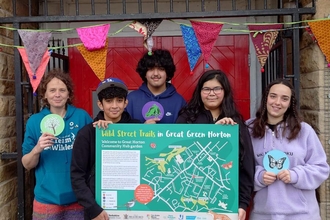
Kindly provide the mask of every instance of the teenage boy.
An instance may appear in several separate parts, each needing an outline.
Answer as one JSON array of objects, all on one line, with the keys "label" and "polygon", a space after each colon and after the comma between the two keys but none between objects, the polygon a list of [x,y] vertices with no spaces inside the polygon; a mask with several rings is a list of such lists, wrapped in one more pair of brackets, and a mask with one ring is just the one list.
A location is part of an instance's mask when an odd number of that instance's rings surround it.
[{"label": "teenage boy", "polygon": [[71,168],[71,179],[72,187],[78,200],[78,203],[84,207],[84,219],[87,220],[93,219],[102,220],[109,220],[107,213],[96,203],[95,198],[95,126],[98,124],[97,121],[102,122],[106,121],[106,123],[142,123],[138,120],[132,119],[129,113],[124,111],[125,107],[127,106],[128,100],[126,99],[128,90],[125,84],[120,80],[116,78],[109,78],[100,83],[96,91],[97,92],[98,100],[97,104],[101,111],[98,114],[94,120],[94,122],[83,127],[78,133],[73,146]]},{"label": "teenage boy", "polygon": [[132,117],[146,123],[175,123],[180,110],[186,103],[182,96],[178,93],[173,85],[168,82],[173,78],[176,68],[174,64],[172,56],[168,50],[160,49],[156,49],[150,56],[147,51],[139,61],[136,70],[143,81],[143,83],[138,90],[132,91],[128,96],[129,101],[126,110]]}]

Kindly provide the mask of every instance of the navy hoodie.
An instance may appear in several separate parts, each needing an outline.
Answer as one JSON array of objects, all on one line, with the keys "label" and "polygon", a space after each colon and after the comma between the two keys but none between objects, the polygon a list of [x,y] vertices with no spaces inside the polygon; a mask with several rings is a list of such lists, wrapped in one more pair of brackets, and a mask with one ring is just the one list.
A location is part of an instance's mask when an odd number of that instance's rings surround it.
[{"label": "navy hoodie", "polygon": [[[128,94],[128,104],[126,110],[132,117],[139,120],[143,122],[151,118],[157,117],[162,119],[157,123],[175,123],[178,116],[180,110],[186,103],[183,97],[178,93],[173,85],[169,83],[166,83],[166,90],[162,93],[156,96],[152,94],[148,87],[146,83],[143,83],[138,90],[133,91]],[[156,103],[156,109],[154,108]]]},{"label": "navy hoodie", "polygon": [[[74,144],[74,148],[72,153],[71,170],[71,179],[72,187],[75,193],[78,200],[78,203],[84,207],[84,219],[89,220],[94,218],[100,214],[104,210],[95,202],[95,143],[96,135],[95,128],[92,123],[90,123],[81,129],[78,133]],[[126,112],[123,112],[121,119],[118,123],[142,123],[138,120],[130,118],[132,117]],[[101,120],[105,120],[103,111],[100,111],[94,120],[95,121]]]}]

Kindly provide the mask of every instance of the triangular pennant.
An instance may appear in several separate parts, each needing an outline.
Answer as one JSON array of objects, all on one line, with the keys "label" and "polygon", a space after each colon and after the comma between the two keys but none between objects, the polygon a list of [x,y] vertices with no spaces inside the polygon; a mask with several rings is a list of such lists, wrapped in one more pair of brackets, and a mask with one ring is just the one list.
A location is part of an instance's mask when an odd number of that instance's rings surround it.
[{"label": "triangular pennant", "polygon": [[36,91],[44,74],[48,64],[50,57],[50,55],[48,51],[47,51],[44,53],[39,66],[35,74],[32,72],[26,51],[26,49],[24,48],[18,48],[18,50],[21,56],[26,69],[27,70],[30,81],[31,84],[33,89],[33,94]]},{"label": "triangular pennant", "polygon": [[26,54],[27,54],[30,65],[31,70],[33,74],[36,74],[37,69],[39,66],[44,55],[47,50],[48,42],[52,35],[50,32],[44,32],[25,30],[18,30],[18,32],[24,44],[24,48],[26,49]]},{"label": "triangular pennant", "polygon": [[180,26],[182,33],[183,38],[186,49],[189,64],[191,73],[192,75],[193,71],[193,70],[198,60],[202,53],[199,45],[194,31],[193,28],[188,26],[184,25],[181,24]]},{"label": "triangular pennant", "polygon": [[134,21],[128,26],[131,28],[135,30],[139,33],[143,35],[145,40],[147,37],[147,30],[146,26],[142,24],[138,21]]},{"label": "triangular pennant", "polygon": [[158,27],[162,21],[162,19],[149,19],[147,20],[140,20],[132,22],[129,26],[130,27],[138,32],[144,36],[144,45],[147,49],[150,56],[152,54],[153,42],[152,35],[154,32]]},{"label": "triangular pennant", "polygon": [[308,24],[310,27],[312,32],[316,39],[321,50],[326,57],[327,63],[328,61],[328,66],[330,66],[330,41],[329,34],[330,20],[319,20],[321,21],[313,22],[308,22]]},{"label": "triangular pennant", "polygon": [[84,45],[87,50],[92,51],[100,49],[105,47],[106,38],[110,28],[110,24],[106,24],[102,25],[89,27],[79,28],[76,29],[79,36]]},{"label": "triangular pennant", "polygon": [[84,45],[81,45],[77,46],[77,48],[80,52],[95,74],[100,80],[101,81],[103,81],[105,77],[106,66],[106,62],[108,46],[108,38],[106,41],[105,47],[98,50],[90,51],[87,50]]},{"label": "triangular pennant", "polygon": [[147,31],[147,33],[145,39],[145,40],[152,36],[152,35],[154,32],[158,27],[162,21],[162,19],[149,19],[147,20],[139,20],[139,21],[142,25],[146,27]]},{"label": "triangular pennant", "polygon": [[[208,22],[190,21],[194,30],[204,57],[204,61],[207,63],[211,54],[212,49],[216,40],[217,40],[219,34],[222,28],[223,24],[213,23]],[[205,66],[208,67],[208,64]]]},{"label": "triangular pennant", "polygon": [[282,28],[283,24],[270,24],[266,25],[248,25],[248,27],[250,31],[250,35],[256,51],[256,55],[259,61],[262,68],[261,70],[263,73],[264,69],[263,68],[267,60],[269,53],[273,46],[278,34],[278,30]]}]

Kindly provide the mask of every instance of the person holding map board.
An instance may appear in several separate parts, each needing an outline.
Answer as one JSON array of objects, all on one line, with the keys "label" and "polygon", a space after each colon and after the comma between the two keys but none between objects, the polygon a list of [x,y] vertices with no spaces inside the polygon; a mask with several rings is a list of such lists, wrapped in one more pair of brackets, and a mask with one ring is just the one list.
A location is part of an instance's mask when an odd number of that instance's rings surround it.
[{"label": "person holding map board", "polygon": [[71,186],[70,175],[70,167],[72,148],[78,130],[92,121],[91,117],[84,110],[77,108],[72,105],[73,93],[73,85],[68,73],[65,73],[58,69],[54,69],[47,73],[42,79],[39,89],[42,99],[43,109],[38,113],[33,115],[28,119],[22,147],[22,164],[28,170],[35,168],[35,172],[36,184],[34,189],[33,216],[33,220],[54,219],[61,219],[65,220],[80,219],[83,217],[83,208],[78,203]]},{"label": "person holding map board", "polygon": [[98,106],[101,110],[94,120],[94,123],[91,123],[82,128],[77,135],[77,139],[74,144],[71,167],[71,180],[73,189],[78,199],[78,201],[84,208],[84,219],[87,220],[91,219],[98,220],[107,220],[110,218],[104,209],[96,202],[95,197],[95,147],[96,135],[95,127],[99,121],[106,121],[110,123],[141,123],[139,120],[131,118],[130,114],[124,110],[128,103],[127,96],[128,90],[125,84],[120,80],[116,78],[108,78],[100,83],[96,91],[98,98]]},{"label": "person holding map board", "polygon": [[256,167],[254,187],[256,192],[253,208],[251,212],[251,220],[258,220],[265,219],[274,220],[285,220],[300,219],[321,220],[319,206],[316,198],[315,191],[329,176],[329,166],[327,162],[327,157],[317,135],[311,126],[301,120],[297,107],[297,101],[295,95],[295,90],[289,81],[284,79],[279,79],[270,83],[266,88],[262,97],[261,103],[256,113],[256,117],[247,121],[254,149],[254,156],[256,163]]},{"label": "person holding map board", "polygon": [[253,154],[253,150],[249,133],[247,128],[244,123],[243,118],[237,110],[234,103],[231,86],[225,73],[220,70],[209,70],[204,73],[199,80],[197,85],[193,93],[193,96],[189,103],[180,111],[179,116],[176,122],[177,123],[208,124],[239,124],[239,159],[240,163],[239,170],[239,205],[238,216],[239,220],[245,220],[246,216],[246,210],[252,197],[253,189],[254,168],[255,169]]}]

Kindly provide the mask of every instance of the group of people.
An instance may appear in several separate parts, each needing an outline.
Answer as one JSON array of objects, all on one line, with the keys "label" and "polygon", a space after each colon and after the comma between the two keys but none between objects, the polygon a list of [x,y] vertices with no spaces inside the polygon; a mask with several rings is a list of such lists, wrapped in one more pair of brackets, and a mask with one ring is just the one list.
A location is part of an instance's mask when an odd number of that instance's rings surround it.
[{"label": "group of people", "polygon": [[[109,123],[147,123],[224,124],[239,124],[239,201],[238,220],[245,220],[247,216],[246,210],[250,206],[252,211],[248,219],[255,220],[316,220],[321,219],[315,191],[329,176],[329,167],[326,154],[314,130],[300,118],[293,86],[287,80],[279,79],[269,84],[263,94],[260,106],[255,117],[245,121],[235,105],[232,88],[225,73],[220,70],[209,70],[202,74],[193,93],[191,100],[187,103],[170,82],[176,70],[171,54],[167,50],[157,49],[150,56],[147,52],[140,60],[136,69],[143,82],[139,89],[128,94],[128,89],[124,82],[116,78],[108,78],[101,82],[96,90],[100,111],[93,121],[85,111],[72,105],[73,95],[73,87],[69,75],[58,70],[50,71],[42,80],[40,87],[43,105],[42,111],[33,115],[28,119],[24,138],[22,164],[27,169],[35,169],[36,183],[34,191],[33,220],[58,219],[79,219],[108,220],[109,216],[95,200],[95,126],[107,127]],[[264,168],[264,159],[273,149],[284,153],[290,165],[276,174]],[[56,114],[63,118],[65,125],[64,131],[58,136],[40,130],[40,122],[48,114]],[[283,161],[270,161],[271,166],[283,166]],[[149,107],[154,107],[152,113]]]}]

